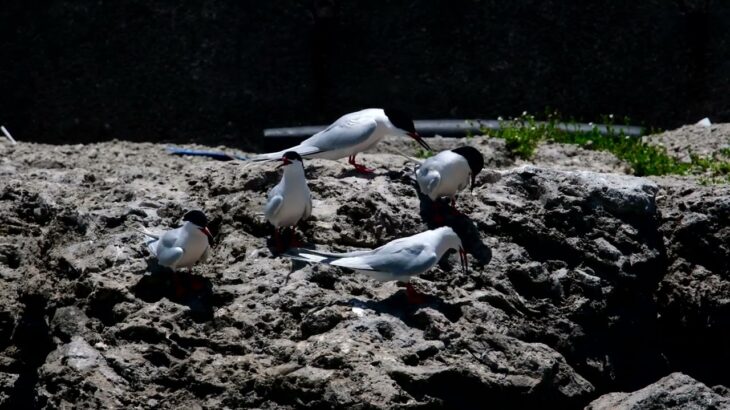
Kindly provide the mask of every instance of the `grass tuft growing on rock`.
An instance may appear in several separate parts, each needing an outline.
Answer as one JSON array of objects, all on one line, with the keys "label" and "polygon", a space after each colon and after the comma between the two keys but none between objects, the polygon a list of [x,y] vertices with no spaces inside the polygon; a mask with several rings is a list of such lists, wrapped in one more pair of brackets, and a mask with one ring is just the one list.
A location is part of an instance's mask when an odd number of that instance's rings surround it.
[{"label": "grass tuft growing on rock", "polygon": [[711,183],[730,182],[730,149],[725,149],[710,157],[690,156],[690,162],[683,162],[667,154],[664,148],[648,144],[640,137],[629,136],[618,130],[611,133],[612,117],[604,117],[604,123],[608,125],[609,133],[603,135],[597,127],[585,132],[569,132],[559,128],[560,121],[557,115],[550,114],[547,121],[537,122],[533,116],[523,112],[522,116],[501,122],[501,130],[482,130],[487,136],[505,139],[507,148],[515,157],[529,159],[533,157],[539,144],[544,141],[548,141],[578,145],[586,149],[607,151],[631,165],[634,174],[638,176],[659,175],[700,175]]}]

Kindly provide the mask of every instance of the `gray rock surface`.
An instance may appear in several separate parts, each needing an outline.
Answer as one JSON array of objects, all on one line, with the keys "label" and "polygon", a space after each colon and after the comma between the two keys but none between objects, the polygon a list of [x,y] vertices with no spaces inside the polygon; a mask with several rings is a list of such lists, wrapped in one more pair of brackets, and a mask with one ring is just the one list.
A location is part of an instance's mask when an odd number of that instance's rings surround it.
[{"label": "gray rock surface", "polygon": [[682,373],[673,373],[644,388],[632,393],[611,393],[603,396],[590,403],[585,410],[644,410],[657,409],[667,410],[671,409],[684,410],[695,410],[726,409],[730,408],[730,398],[719,394],[700,382]]},{"label": "gray rock surface", "polygon": [[[79,146],[0,145],[0,397],[5,407],[234,408],[481,408],[486,402],[497,408],[581,408],[603,393],[638,390],[679,368],[720,391],[729,385],[726,326],[728,304],[727,187],[699,185],[687,178],[638,178],[622,174],[604,154],[581,150],[572,155],[591,157],[618,173],[578,170],[566,160],[553,167],[538,160],[535,166],[512,162],[500,141],[476,137],[468,140],[435,139],[433,145],[441,149],[471,143],[485,153],[488,169],[478,179],[479,186],[457,198],[462,215],[450,214],[445,221],[465,236],[472,263],[468,274],[461,273],[454,255],[412,282],[426,297],[424,304],[409,305],[401,283],[378,283],[365,276],[329,267],[304,265],[273,256],[267,239],[271,231],[260,214],[267,190],[280,178],[274,164],[253,165],[169,156],[161,145],[114,142]],[[314,199],[314,215],[300,226],[300,239],[321,249],[346,250],[371,247],[430,228],[432,204],[420,200],[409,178],[414,165],[395,153],[415,154],[414,144],[388,140],[376,152],[360,156],[377,173],[363,178],[342,162],[314,160],[304,162]],[[163,229],[177,224],[186,209],[205,209],[218,242],[209,261],[188,272],[171,273],[154,265],[136,228]],[[557,157],[561,147],[547,147]]]},{"label": "gray rock surface", "polygon": [[720,151],[725,150],[726,154],[724,156],[726,160],[730,151],[730,124],[724,124],[714,124],[709,127],[705,127],[696,125],[687,125],[678,129],[664,132],[643,137],[645,141],[651,144],[665,148],[669,154],[685,162],[690,162],[690,155],[695,155],[704,157],[708,157],[714,155],[722,155]]}]

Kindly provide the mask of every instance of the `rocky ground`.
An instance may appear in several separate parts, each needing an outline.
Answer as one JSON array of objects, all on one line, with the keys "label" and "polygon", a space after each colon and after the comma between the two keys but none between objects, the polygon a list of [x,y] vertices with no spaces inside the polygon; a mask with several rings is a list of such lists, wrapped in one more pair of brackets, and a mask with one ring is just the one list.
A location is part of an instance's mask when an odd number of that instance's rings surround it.
[{"label": "rocky ground", "polygon": [[[461,272],[453,255],[413,284],[428,297],[423,305],[408,304],[402,284],[377,282],[357,274],[326,267],[304,265],[273,256],[266,240],[271,231],[260,214],[267,190],[280,178],[274,164],[253,165],[169,156],[161,145],[120,142],[70,146],[0,145],[0,401],[4,408],[371,408],[730,408],[730,331],[730,245],[730,186],[699,184],[689,177],[638,178],[624,174],[626,166],[610,155],[557,144],[541,146],[532,164],[513,161],[500,141],[477,137],[467,140],[433,139],[437,149],[472,143],[486,155],[488,169],[478,177],[479,188],[457,200],[464,216],[450,216],[446,221],[465,236],[472,263],[468,275]],[[414,144],[388,140],[374,153],[362,155],[363,162],[378,169],[373,177],[358,176],[343,162],[305,161],[314,200],[314,215],[301,226],[302,240],[324,249],[368,248],[427,229],[430,204],[420,201],[408,178],[413,166],[396,153],[414,153]],[[136,228],[159,230],[177,225],[186,209],[205,209],[218,240],[210,261],[190,272],[165,272],[152,261]]]}]

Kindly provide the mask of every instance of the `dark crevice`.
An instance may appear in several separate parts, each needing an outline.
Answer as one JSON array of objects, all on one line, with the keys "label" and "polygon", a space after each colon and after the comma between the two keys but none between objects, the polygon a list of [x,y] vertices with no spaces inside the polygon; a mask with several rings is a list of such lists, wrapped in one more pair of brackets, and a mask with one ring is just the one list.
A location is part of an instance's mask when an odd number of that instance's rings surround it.
[{"label": "dark crevice", "polygon": [[133,288],[135,296],[149,303],[155,302],[165,298],[173,302],[188,306],[190,310],[191,317],[198,322],[205,322],[213,319],[214,300],[224,301],[225,297],[213,299],[212,282],[203,276],[184,272],[176,272],[166,269],[155,269],[152,274],[143,276]]},{"label": "dark crevice", "polygon": [[408,374],[393,370],[389,375],[407,393],[420,402],[424,402],[434,408],[483,409],[487,403],[489,408],[506,409],[547,408],[576,409],[582,408],[582,404],[560,397],[553,397],[549,390],[544,393],[534,391],[530,395],[525,387],[492,385],[482,380],[476,375],[465,369],[450,369],[422,378],[415,378]]},{"label": "dark crevice", "polygon": [[42,295],[31,295],[22,297],[21,301],[24,305],[23,310],[11,338],[11,343],[19,348],[18,359],[18,368],[12,371],[20,374],[8,399],[1,408],[6,409],[15,409],[38,408],[44,405],[42,398],[36,395],[36,387],[38,380],[38,370],[45,362],[46,356],[56,348],[52,338],[50,329],[46,320],[47,312],[46,311],[47,301]]}]

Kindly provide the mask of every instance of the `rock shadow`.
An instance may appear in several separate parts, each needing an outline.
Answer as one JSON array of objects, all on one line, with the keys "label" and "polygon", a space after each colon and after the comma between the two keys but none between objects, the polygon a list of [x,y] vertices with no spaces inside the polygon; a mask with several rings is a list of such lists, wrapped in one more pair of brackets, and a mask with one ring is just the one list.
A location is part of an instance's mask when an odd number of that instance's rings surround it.
[{"label": "rock shadow", "polygon": [[353,168],[348,168],[341,171],[337,176],[337,178],[353,177],[357,177],[365,179],[372,180],[378,176],[383,174],[382,173],[378,173],[378,169],[374,169],[374,172],[370,173],[364,173],[360,172]]},{"label": "rock shadow", "polygon": [[348,306],[357,307],[370,310],[380,314],[387,314],[399,318],[406,324],[411,327],[422,329],[423,325],[422,320],[413,314],[423,308],[430,308],[440,312],[451,322],[457,322],[463,315],[461,307],[464,303],[449,303],[438,297],[421,293],[423,303],[413,303],[409,302],[405,289],[401,289],[388,297],[379,301],[371,300],[364,300],[353,298],[343,303]]},{"label": "rock shadow", "polygon": [[149,262],[150,274],[142,277],[132,289],[136,297],[148,303],[156,302],[164,298],[176,303],[189,306],[192,317],[196,322],[202,322],[212,320],[214,307],[212,285],[211,281],[205,277],[188,272],[176,271],[160,266],[154,260]]}]

